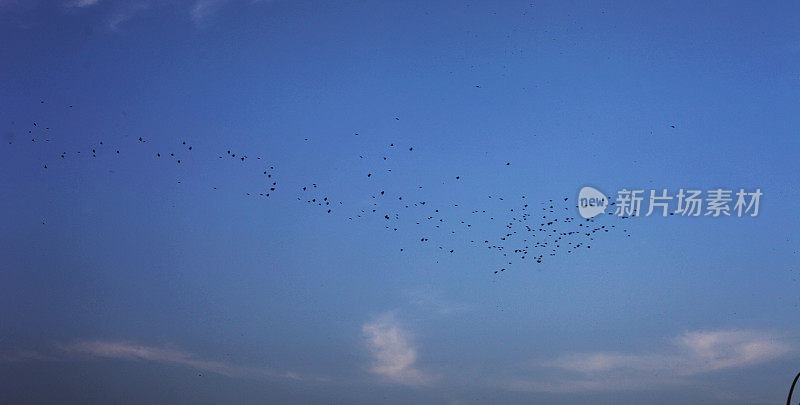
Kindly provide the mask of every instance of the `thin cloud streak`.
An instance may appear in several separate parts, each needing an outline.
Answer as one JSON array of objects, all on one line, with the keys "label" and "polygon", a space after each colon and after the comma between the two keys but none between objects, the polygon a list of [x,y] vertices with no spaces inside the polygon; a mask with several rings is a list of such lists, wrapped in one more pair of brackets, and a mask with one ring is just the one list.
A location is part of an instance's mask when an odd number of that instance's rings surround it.
[{"label": "thin cloud streak", "polygon": [[640,390],[660,386],[690,383],[688,377],[717,371],[750,367],[790,355],[795,352],[792,345],[781,337],[762,332],[746,330],[706,331],[688,332],[672,339],[666,348],[651,353],[631,353],[603,352],[570,354],[535,364],[537,368],[549,370],[548,374],[558,376],[554,378],[519,378],[503,385],[511,389],[528,391],[561,392],[630,390]]},{"label": "thin cloud streak", "polygon": [[243,366],[221,361],[203,359],[195,355],[172,348],[141,345],[123,341],[105,341],[95,340],[56,345],[54,353],[42,353],[37,351],[19,350],[0,355],[0,364],[30,361],[55,361],[97,359],[140,361],[157,363],[190,368],[205,372],[217,374],[233,378],[238,378],[268,380],[285,379],[309,381],[329,381],[327,377],[318,377],[302,376],[297,373],[289,371],[284,372],[262,367]]},{"label": "thin cloud streak", "polygon": [[234,378],[253,378],[258,379],[283,378],[300,379],[295,373],[282,373],[263,368],[239,366],[224,362],[201,359],[191,354],[172,349],[132,344],[127,342],[87,341],[61,346],[63,353],[71,354],[88,355],[94,357],[109,359],[136,360],[148,361],[189,367]]},{"label": "thin cloud streak", "polygon": [[103,0],[73,0],[75,1],[71,1],[66,4],[68,7],[72,7],[83,8],[94,6],[100,3]]},{"label": "thin cloud streak", "polygon": [[[120,25],[140,14],[143,10],[165,6],[174,7],[184,12],[195,25],[199,27],[209,22],[217,12],[230,3],[237,3],[249,6],[267,2],[262,0],[251,0],[247,1],[237,0],[63,0],[55,4],[70,15],[74,15],[80,11],[97,8],[103,8],[103,15],[100,20],[112,31],[118,30]],[[0,0],[0,9],[13,9],[23,5],[30,7],[45,7],[51,3],[38,1]]]},{"label": "thin cloud streak", "polygon": [[131,1],[117,7],[109,17],[106,22],[108,28],[113,31],[117,31],[122,24],[128,21],[141,12],[149,8],[151,4],[147,1],[143,0],[137,0],[135,1]]},{"label": "thin cloud streak", "polygon": [[197,24],[204,22],[209,16],[217,12],[228,0],[196,0],[190,10],[190,18]]}]

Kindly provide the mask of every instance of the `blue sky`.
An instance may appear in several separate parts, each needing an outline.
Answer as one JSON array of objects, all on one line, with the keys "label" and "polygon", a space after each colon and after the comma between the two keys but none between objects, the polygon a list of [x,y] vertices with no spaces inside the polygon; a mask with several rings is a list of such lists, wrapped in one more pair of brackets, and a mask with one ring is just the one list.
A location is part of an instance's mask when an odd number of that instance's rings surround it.
[{"label": "blue sky", "polygon": [[[344,2],[181,0],[0,1],[0,306],[0,402],[151,403],[499,403],[775,403],[784,399],[798,363],[798,200],[800,7],[794,2]],[[598,217],[592,224],[615,227],[577,248],[535,261],[501,256],[519,245],[501,241],[506,222],[530,212],[531,223],[553,203],[560,219],[579,216],[573,201],[586,184],[613,196],[622,189],[762,190],[758,217]],[[575,229],[575,223],[557,223],[558,233]]]}]

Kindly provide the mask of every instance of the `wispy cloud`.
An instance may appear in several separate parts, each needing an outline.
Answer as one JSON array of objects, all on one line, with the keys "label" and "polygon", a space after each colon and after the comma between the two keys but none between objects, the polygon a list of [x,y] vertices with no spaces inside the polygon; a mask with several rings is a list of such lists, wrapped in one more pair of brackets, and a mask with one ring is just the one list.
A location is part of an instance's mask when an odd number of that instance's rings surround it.
[{"label": "wispy cloud", "polygon": [[565,392],[600,390],[644,389],[667,384],[684,384],[688,382],[687,377],[722,370],[742,368],[764,363],[793,353],[792,345],[781,337],[763,332],[744,330],[726,331],[705,331],[687,332],[670,340],[665,348],[642,353],[596,352],[563,355],[552,360],[536,363],[537,367],[549,370],[550,378],[517,379],[505,385],[515,389],[536,391]]},{"label": "wispy cloud", "polygon": [[417,355],[417,349],[412,342],[408,332],[402,328],[392,314],[385,314],[378,318],[361,326],[366,346],[372,357],[371,372],[392,382],[408,385],[425,385],[431,382],[432,378],[421,371],[416,365]]},{"label": "wispy cloud", "polygon": [[52,353],[44,353],[36,351],[24,350],[13,351],[0,355],[0,363],[7,363],[27,361],[54,361],[96,359],[109,359],[150,362],[190,368],[200,371],[222,375],[234,378],[261,379],[269,380],[278,379],[307,380],[323,381],[328,378],[304,376],[290,371],[278,371],[268,368],[237,365],[229,362],[205,359],[183,351],[168,347],[160,347],[136,344],[122,341],[81,341],[73,343],[56,345]]},{"label": "wispy cloud", "polygon": [[196,0],[191,7],[190,14],[191,19],[197,24],[203,23],[209,16],[217,12],[228,0]]},{"label": "wispy cloud", "polygon": [[62,346],[61,349],[68,354],[83,354],[99,358],[148,361],[187,367],[236,378],[254,378],[259,379],[282,378],[301,379],[296,373],[288,372],[278,372],[266,368],[242,366],[220,361],[202,359],[194,355],[170,348],[164,348],[133,344],[126,342],[86,341]]},{"label": "wispy cloud", "polygon": [[113,31],[117,31],[123,23],[128,21],[141,12],[149,8],[151,4],[146,0],[131,0],[116,7],[107,20],[106,24],[109,29]]},{"label": "wispy cloud", "polygon": [[84,8],[93,6],[98,4],[103,0],[71,0],[73,1],[68,1],[66,4],[67,7],[73,7]]},{"label": "wispy cloud", "polygon": [[416,307],[431,311],[437,315],[446,316],[467,311],[470,307],[467,305],[447,300],[436,290],[426,287],[421,287],[417,288],[405,290],[402,293],[409,303]]},{"label": "wispy cloud", "polygon": [[36,0],[0,0],[0,11],[13,10],[21,8],[52,7],[60,7],[68,16],[80,15],[86,10],[99,8],[100,23],[105,23],[106,27],[113,31],[118,30],[122,24],[140,14],[147,9],[165,7],[177,9],[197,26],[202,26],[208,23],[224,6],[236,4],[247,6],[251,6],[258,3],[266,3],[266,0],[59,0],[55,2]]}]

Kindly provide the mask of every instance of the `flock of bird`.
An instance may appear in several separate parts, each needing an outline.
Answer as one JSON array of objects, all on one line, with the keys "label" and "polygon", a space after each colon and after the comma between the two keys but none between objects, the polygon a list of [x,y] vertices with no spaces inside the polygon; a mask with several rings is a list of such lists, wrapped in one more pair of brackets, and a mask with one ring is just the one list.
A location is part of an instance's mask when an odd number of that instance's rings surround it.
[{"label": "flock of bird", "polygon": [[[362,180],[372,192],[352,204],[347,204],[326,194],[322,185],[315,183],[300,184],[294,189],[283,187],[286,193],[296,193],[295,199],[328,214],[340,215],[347,221],[378,219],[386,231],[406,233],[414,236],[415,243],[450,255],[468,249],[487,249],[497,255],[497,265],[491,271],[495,274],[501,274],[515,265],[523,263],[539,264],[551,257],[591,248],[595,239],[612,232],[621,232],[630,237],[628,230],[613,224],[602,224],[596,220],[576,217],[576,204],[567,197],[533,201],[525,195],[487,195],[481,207],[470,207],[458,202],[441,203],[427,200],[422,184],[411,190],[400,190],[390,176],[374,176],[380,172],[391,175],[393,169],[379,165],[388,160],[399,161],[402,170],[402,153],[414,153],[414,145],[400,146],[390,142],[384,155],[372,160],[379,162],[364,171]],[[261,162],[259,173],[264,178],[261,190],[245,193],[249,195],[268,198],[277,192],[276,165],[257,155],[255,159]],[[59,152],[58,159],[86,156],[96,158],[101,153],[119,155],[124,148],[112,147],[99,139],[96,144],[89,145],[83,150]],[[194,148],[190,142],[182,141],[170,151],[152,150],[153,159],[168,159],[177,165],[193,156]],[[50,143],[51,128],[35,122],[26,130],[30,142]],[[215,154],[216,159],[225,159],[242,163],[251,159],[247,153],[226,149]],[[17,142],[14,135],[6,135],[9,146]],[[136,142],[147,144],[149,139],[139,136]],[[398,246],[399,252],[407,252],[410,246]],[[461,182],[462,176],[454,176],[454,181]],[[362,153],[357,159],[367,159]],[[511,166],[511,162],[505,162],[503,166]],[[483,197],[469,201],[481,201]],[[42,169],[49,168],[45,162]]]},{"label": "flock of bird", "polygon": [[[616,224],[603,225],[595,219],[586,219],[575,216],[577,206],[567,197],[532,202],[526,195],[513,196],[493,195],[484,196],[488,204],[481,207],[466,207],[464,203],[452,202],[445,204],[428,201],[421,185],[414,190],[398,190],[390,177],[375,177],[374,173],[393,170],[375,165],[364,173],[364,181],[369,182],[373,192],[368,195],[368,205],[354,208],[346,217],[349,222],[373,218],[382,220],[384,229],[391,232],[413,232],[416,242],[446,253],[453,254],[465,247],[473,249],[487,249],[497,253],[499,265],[492,272],[500,274],[516,264],[528,262],[540,264],[548,258],[561,254],[571,254],[583,249],[591,249],[594,240],[611,232],[621,232],[627,236],[631,236],[626,228],[618,228]],[[299,200],[331,213],[332,207],[341,206],[342,202],[333,200],[317,183],[301,186]],[[377,158],[378,163],[389,159],[396,161],[404,155],[391,152],[402,150],[392,143],[388,145],[387,155]],[[405,252],[407,248],[400,246],[398,251]],[[628,218],[623,216],[612,217],[621,220]],[[460,181],[462,176],[455,176],[454,181]],[[407,151],[412,152],[414,146],[408,146]]]}]

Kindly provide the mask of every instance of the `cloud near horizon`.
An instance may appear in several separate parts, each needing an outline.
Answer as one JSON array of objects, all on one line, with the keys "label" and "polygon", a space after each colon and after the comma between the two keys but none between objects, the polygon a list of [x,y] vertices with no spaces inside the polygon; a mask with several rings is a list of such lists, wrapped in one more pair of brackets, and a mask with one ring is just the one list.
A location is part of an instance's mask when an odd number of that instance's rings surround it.
[{"label": "cloud near horizon", "polygon": [[417,348],[412,342],[408,332],[402,328],[391,313],[386,313],[374,320],[361,325],[366,346],[372,357],[372,364],[369,371],[391,382],[407,385],[426,385],[434,381],[431,377],[419,369],[416,364],[417,356]]},{"label": "cloud near horizon", "polygon": [[[535,362],[524,371],[527,375],[495,379],[473,376],[461,381],[472,386],[482,386],[517,391],[561,393],[632,390],[640,391],[669,386],[689,385],[695,381],[693,376],[710,374],[717,371],[741,369],[798,354],[792,342],[779,335],[749,330],[687,332],[668,340],[663,347],[640,352],[618,352],[602,351],[586,353],[568,353],[549,360]],[[170,347],[144,345],[123,341],[84,340],[72,343],[55,345],[50,351],[19,350],[0,353],[0,365],[33,361],[67,361],[101,359],[149,362],[187,368],[234,378],[262,380],[291,380],[317,382],[333,381],[328,377],[303,375],[290,371],[279,371],[264,367],[243,366],[223,361],[205,359],[193,354]],[[430,386],[447,376],[432,375],[418,366],[418,346],[407,331],[390,311],[361,325],[362,342],[370,357],[368,371],[386,382],[414,387]],[[502,375],[510,370],[498,369],[498,374]]]},{"label": "cloud near horizon", "polygon": [[649,352],[637,353],[601,352],[566,354],[551,360],[536,363],[534,367],[547,370],[557,378],[518,379],[505,386],[513,389],[529,391],[566,392],[605,390],[636,390],[671,384],[685,384],[690,381],[686,377],[723,370],[749,367],[787,356],[795,353],[792,344],[781,336],[750,330],[730,330],[726,331],[701,331],[687,332],[671,339],[667,347]]},{"label": "cloud near horizon", "polygon": [[53,353],[45,353],[29,350],[18,350],[0,355],[0,363],[12,363],[26,361],[59,361],[79,359],[99,359],[141,361],[180,366],[234,378],[259,379],[280,379],[324,381],[328,378],[303,376],[291,371],[282,372],[263,367],[254,367],[238,365],[227,362],[203,359],[195,355],[172,348],[142,345],[124,341],[114,341],[86,340],[68,344],[57,344]]}]

